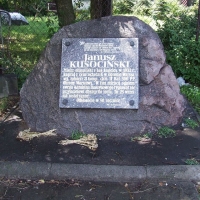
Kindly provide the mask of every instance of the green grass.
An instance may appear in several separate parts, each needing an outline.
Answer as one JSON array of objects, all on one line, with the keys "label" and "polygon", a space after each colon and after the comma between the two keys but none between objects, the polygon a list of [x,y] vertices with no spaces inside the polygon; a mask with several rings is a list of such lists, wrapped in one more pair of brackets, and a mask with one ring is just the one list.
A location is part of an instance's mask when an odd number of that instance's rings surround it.
[{"label": "green grass", "polygon": [[71,139],[76,140],[77,140],[81,138],[85,135],[83,132],[79,131],[75,130],[77,131],[74,131],[72,132]]},{"label": "green grass", "polygon": [[185,162],[187,165],[199,165],[200,163],[194,158],[190,159],[186,159]]},{"label": "green grass", "polygon": [[[40,56],[48,42],[55,32],[59,29],[57,16],[50,12],[49,16],[37,17],[36,18],[32,17],[26,17],[30,25],[23,25],[19,26],[13,25],[11,27],[5,26],[3,28],[3,33],[5,40],[10,34],[9,47],[9,52],[2,60],[0,57],[0,64],[3,62],[4,65],[12,71],[18,75],[19,83],[19,88],[21,88],[23,83],[28,75],[32,70],[35,65],[36,65],[38,61]],[[80,21],[84,19],[89,19],[89,11],[76,11],[76,21]]]},{"label": "green grass", "polygon": [[[5,40],[10,35],[9,52],[8,54],[4,54],[3,58],[0,58],[0,62],[4,67],[4,68],[8,69],[8,72],[13,72],[18,75],[19,87],[20,89],[23,83],[38,61],[40,56],[44,49],[50,39],[51,35],[58,30],[58,23],[54,15],[47,17],[41,17],[43,18],[38,17],[34,19],[34,17],[26,17],[30,25],[23,25],[19,26],[13,25],[9,28],[8,26],[3,26],[3,34]],[[10,33],[9,32],[10,29]]]},{"label": "green grass", "polygon": [[0,115],[7,109],[8,103],[8,98],[6,97],[2,98],[0,100]]},{"label": "green grass", "polygon": [[10,33],[11,38],[10,51],[12,56],[15,57],[20,57],[23,62],[25,68],[26,67],[33,67],[36,63],[38,60],[41,53],[49,40],[48,33],[48,28],[46,24],[46,18],[37,18],[33,21],[34,17],[27,17],[28,22],[29,20],[29,25],[19,26],[11,26],[11,35]]},{"label": "green grass", "polygon": [[187,126],[193,129],[196,129],[194,128],[199,127],[198,121],[197,123],[195,120],[188,118],[184,120]]},{"label": "green grass", "polygon": [[176,136],[176,132],[172,129],[168,127],[164,126],[165,127],[161,127],[158,131],[157,133],[158,137],[162,138],[165,137],[163,138],[168,138],[175,137]]},{"label": "green grass", "polygon": [[184,86],[182,86],[181,89],[181,93],[186,96],[186,97],[191,104],[192,104],[196,111],[200,114],[200,88],[196,86],[188,85]]}]

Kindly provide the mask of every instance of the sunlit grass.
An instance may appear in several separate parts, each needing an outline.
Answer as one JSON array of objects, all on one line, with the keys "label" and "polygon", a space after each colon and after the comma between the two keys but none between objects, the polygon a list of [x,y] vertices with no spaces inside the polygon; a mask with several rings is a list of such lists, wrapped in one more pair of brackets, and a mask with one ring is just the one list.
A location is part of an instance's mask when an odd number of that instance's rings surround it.
[{"label": "sunlit grass", "polygon": [[[8,49],[8,53],[6,53],[1,46],[0,52],[1,56],[0,63],[5,68],[6,65],[7,72],[14,72],[18,77],[19,89],[21,87],[25,80],[28,75],[32,70],[37,63],[42,52],[50,39],[49,28],[53,26],[54,27],[58,26],[58,22],[54,16],[47,16],[43,17],[36,17],[38,18],[30,17],[26,17],[29,23],[28,25],[24,25],[18,26],[14,25],[8,26],[4,25],[1,30],[2,37],[4,42],[2,46],[6,49]],[[54,28],[53,33],[59,29]],[[50,20],[50,25],[48,26],[47,24]]]},{"label": "sunlit grass", "polygon": [[200,115],[200,88],[196,86],[189,85],[185,85],[181,87],[181,93],[185,95],[186,97],[196,110]]},{"label": "sunlit grass", "polygon": [[[26,17],[29,23],[29,25],[23,25],[19,26],[13,25],[10,27],[9,52],[13,62],[16,58],[22,62],[20,64],[22,68],[26,68],[30,70],[31,72],[31,70],[37,62],[39,58],[41,53],[45,47],[50,38],[49,37],[47,24],[46,26],[47,17],[43,17],[41,18],[39,17],[34,19],[34,17]],[[5,25],[4,30],[4,36],[8,35],[9,29],[8,25],[7,28]]]}]

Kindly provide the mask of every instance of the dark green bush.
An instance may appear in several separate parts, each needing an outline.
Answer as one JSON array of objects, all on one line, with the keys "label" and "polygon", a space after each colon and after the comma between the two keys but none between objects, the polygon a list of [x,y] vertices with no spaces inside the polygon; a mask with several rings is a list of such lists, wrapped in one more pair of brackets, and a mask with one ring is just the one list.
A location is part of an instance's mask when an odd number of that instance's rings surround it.
[{"label": "dark green bush", "polygon": [[[17,75],[18,79],[18,88],[20,89],[28,76],[30,73],[32,69],[31,68],[25,67],[21,65],[22,61],[20,57],[15,57],[17,58],[13,58],[13,67],[11,71],[12,72]],[[25,65],[26,63],[24,62],[23,64]]]},{"label": "dark green bush", "polygon": [[[165,20],[169,14],[170,12],[170,7],[169,3],[168,3],[165,1],[158,1],[156,5],[154,5],[154,9],[152,10],[152,14],[153,18],[157,21],[158,20]],[[159,23],[156,24],[159,26]]]},{"label": "dark green bush", "polygon": [[[31,71],[31,69],[27,67],[25,67],[26,63],[21,60],[21,58],[17,57],[16,58],[12,57],[12,58],[5,57],[1,59],[0,60],[0,65],[4,67],[3,68],[4,73],[13,73],[17,75],[18,81],[18,88],[20,89],[25,81],[27,77]],[[20,64],[24,63],[23,64],[23,65]]]},{"label": "dark green bush", "polygon": [[199,114],[200,114],[200,88],[199,88],[195,86],[189,85],[185,85],[181,87],[181,93],[184,94],[189,101],[194,107]]},{"label": "dark green bush", "polygon": [[53,35],[53,34],[57,32],[59,28],[58,22],[58,18],[56,14],[54,13],[49,13],[46,21],[46,25],[48,28],[48,36],[50,39]]},{"label": "dark green bush", "polygon": [[138,0],[135,4],[134,8],[132,10],[134,14],[138,15],[147,16],[151,16],[152,12],[152,6],[154,2],[151,0]]},{"label": "dark green bush", "polygon": [[115,2],[114,3],[114,14],[131,14],[131,13],[135,15],[142,15],[149,16],[151,15],[152,1],[153,0],[120,0]]},{"label": "dark green bush", "polygon": [[118,2],[114,3],[114,14],[128,14],[132,13],[132,10],[134,6],[136,1],[134,0],[119,0],[121,1],[116,1]]},{"label": "dark green bush", "polygon": [[[159,23],[160,18],[156,19],[157,15],[154,16],[157,21],[158,29],[157,31],[161,39],[164,46],[167,57],[167,63],[171,65],[177,77],[181,76],[188,82],[195,85],[200,86],[200,42],[195,41],[196,34],[197,14],[197,7],[193,8],[196,8],[196,12],[192,12],[192,9],[180,7],[181,9],[174,11],[176,13],[170,12],[167,15],[166,13],[162,15],[162,11],[160,11],[160,16],[164,16],[161,23]],[[166,8],[168,6],[165,4]]]}]

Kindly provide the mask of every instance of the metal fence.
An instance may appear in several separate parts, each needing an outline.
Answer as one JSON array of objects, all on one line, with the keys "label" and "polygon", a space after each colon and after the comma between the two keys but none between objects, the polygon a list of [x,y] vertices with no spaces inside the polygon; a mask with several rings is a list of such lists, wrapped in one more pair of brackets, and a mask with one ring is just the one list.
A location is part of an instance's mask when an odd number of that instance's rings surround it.
[{"label": "metal fence", "polygon": [[[22,6],[18,5],[17,9],[13,7],[9,12],[4,10],[0,10],[0,73],[9,71],[8,68],[12,68],[12,65],[21,63],[24,67],[25,70],[30,71],[32,67],[36,64],[41,53],[44,49],[47,43],[54,33],[58,31],[59,27],[57,13],[55,7],[55,3],[48,4],[48,2],[42,10],[38,8],[37,12],[32,12],[32,10],[24,11],[23,4]],[[89,19],[90,17],[89,7],[90,3],[89,1],[81,1],[84,3],[81,4],[76,1],[74,3],[74,10],[76,17],[76,21],[80,21]]]},{"label": "metal fence", "polygon": [[[9,48],[10,40],[9,42],[10,36],[10,30],[11,22],[11,18],[10,14],[6,11],[0,11],[0,18],[1,16],[0,25],[0,51],[1,49],[0,54],[1,60],[3,60],[7,58],[7,57],[11,57],[9,55]],[[3,70],[3,66],[0,66],[0,74],[2,74]]]}]

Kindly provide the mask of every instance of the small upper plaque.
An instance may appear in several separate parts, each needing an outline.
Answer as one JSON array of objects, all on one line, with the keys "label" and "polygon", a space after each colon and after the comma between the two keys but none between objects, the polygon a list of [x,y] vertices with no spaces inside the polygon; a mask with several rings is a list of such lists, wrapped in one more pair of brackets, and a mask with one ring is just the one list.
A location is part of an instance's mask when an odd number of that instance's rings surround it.
[{"label": "small upper plaque", "polygon": [[138,56],[138,38],[64,38],[62,41],[61,75],[60,82],[60,93],[59,106],[62,108],[88,108],[121,109],[137,109],[138,107]]}]

